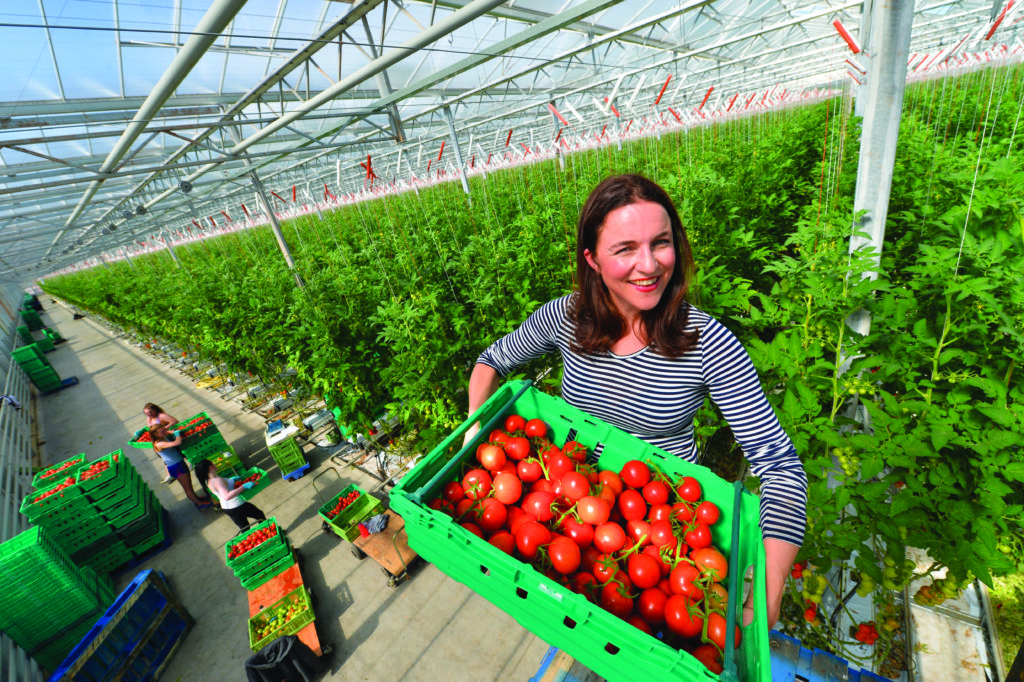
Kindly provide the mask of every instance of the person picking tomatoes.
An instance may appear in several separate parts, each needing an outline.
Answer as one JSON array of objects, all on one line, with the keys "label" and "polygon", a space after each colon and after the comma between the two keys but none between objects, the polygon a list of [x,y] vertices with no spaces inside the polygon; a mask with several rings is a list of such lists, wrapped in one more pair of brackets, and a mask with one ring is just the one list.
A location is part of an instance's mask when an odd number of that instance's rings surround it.
[{"label": "person picking tomatoes", "polygon": [[[143,412],[147,422],[147,428],[136,431],[133,438],[138,439],[148,429],[159,424],[163,424],[169,428],[179,421],[167,413],[159,406],[151,402],[144,404]],[[163,481],[164,484],[171,484],[175,479],[168,468],[166,477]]]},{"label": "person picking tomatoes", "polygon": [[208,459],[203,459],[196,463],[195,471],[201,485],[207,493],[212,490],[220,501],[221,509],[229,516],[239,529],[243,530],[249,526],[249,519],[260,521],[266,520],[265,514],[251,502],[245,500],[240,497],[243,492],[252,488],[256,484],[251,481],[246,482],[236,487],[237,481],[233,478],[226,479],[217,475],[217,467]]},{"label": "person picking tomatoes", "polygon": [[150,428],[150,433],[154,450],[159,454],[165,465],[170,476],[177,480],[184,490],[187,498],[200,510],[212,508],[212,502],[209,497],[198,498],[195,492],[192,481],[191,473],[180,449],[181,439],[180,432],[169,433],[166,425],[161,423]]},{"label": "person picking tomatoes", "polygon": [[[802,541],[806,522],[807,475],[791,441],[781,427],[762,390],[755,369],[743,347],[728,329],[686,300],[695,269],[687,236],[671,199],[661,187],[640,175],[621,175],[604,179],[588,197],[578,221],[576,255],[578,290],[540,306],[517,330],[493,343],[479,357],[469,380],[469,414],[473,414],[500,386],[502,379],[530,360],[558,351],[563,359],[562,397],[570,404],[687,461],[698,461],[693,419],[708,394],[720,408],[751,465],[752,473],[761,479],[760,523],[766,554],[768,621],[770,629],[778,618],[784,586]],[[754,619],[751,604],[745,608],[745,625]],[[467,434],[468,443],[479,429],[476,424]]]}]

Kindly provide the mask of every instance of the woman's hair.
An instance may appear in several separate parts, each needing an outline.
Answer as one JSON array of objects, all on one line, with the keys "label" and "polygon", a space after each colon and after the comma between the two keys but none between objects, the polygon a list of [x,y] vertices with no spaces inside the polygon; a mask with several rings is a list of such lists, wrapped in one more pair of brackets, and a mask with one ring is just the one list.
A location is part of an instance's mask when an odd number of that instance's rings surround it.
[{"label": "woman's hair", "polygon": [[150,402],[145,404],[143,410],[144,412],[148,410],[154,411],[156,416],[158,416],[164,412],[163,408],[160,407],[155,404]]},{"label": "woman's hair", "polygon": [[201,459],[194,466],[194,470],[197,478],[203,490],[207,497],[211,495],[207,484],[210,477],[210,470],[215,467],[209,459]]},{"label": "woman's hair", "polygon": [[584,354],[605,354],[627,331],[627,322],[615,305],[600,274],[588,264],[585,252],[595,253],[599,234],[609,213],[619,208],[641,202],[651,202],[664,207],[670,221],[676,258],[671,278],[657,305],[650,310],[641,311],[642,330],[646,341],[661,355],[672,358],[679,357],[696,345],[698,335],[697,331],[685,332],[689,309],[686,299],[693,276],[693,258],[686,234],[675,207],[665,190],[651,180],[639,175],[626,174],[607,178],[592,191],[585,203],[578,220],[576,255],[578,289],[569,310],[569,318],[575,325],[574,351]]}]

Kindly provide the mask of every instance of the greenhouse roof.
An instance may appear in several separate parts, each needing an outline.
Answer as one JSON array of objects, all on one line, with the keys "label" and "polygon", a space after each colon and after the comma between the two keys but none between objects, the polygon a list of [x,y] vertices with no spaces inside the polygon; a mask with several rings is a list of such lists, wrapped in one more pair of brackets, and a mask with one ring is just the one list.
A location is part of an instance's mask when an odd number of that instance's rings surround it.
[{"label": "greenhouse roof", "polygon": [[[213,231],[257,216],[251,172],[256,171],[283,211],[433,179],[458,177],[459,167],[513,162],[585,140],[604,141],[657,126],[697,125],[715,117],[742,115],[840,89],[850,92],[866,80],[865,54],[855,52],[865,30],[864,2],[777,0],[526,0],[7,0],[0,11],[0,37],[7,75],[0,83],[0,277],[24,283],[70,265],[95,262],[97,255],[139,249],[163,231]],[[1003,0],[917,0],[908,71],[916,77],[1021,53],[1022,3]]]}]

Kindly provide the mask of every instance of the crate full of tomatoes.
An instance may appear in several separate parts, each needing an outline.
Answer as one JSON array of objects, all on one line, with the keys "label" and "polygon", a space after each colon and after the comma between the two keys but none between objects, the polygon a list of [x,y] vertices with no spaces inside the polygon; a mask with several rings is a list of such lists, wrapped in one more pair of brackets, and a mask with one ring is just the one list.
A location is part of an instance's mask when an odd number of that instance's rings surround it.
[{"label": "crate full of tomatoes", "polygon": [[[723,669],[742,681],[771,680],[764,575],[764,551],[758,524],[759,501],[739,484],[730,484],[703,467],[688,463],[533,388],[528,382],[509,382],[397,484],[390,494],[391,507],[404,518],[411,548],[451,577],[469,586],[545,641],[561,649],[608,680],[715,680]],[[752,590],[755,622],[741,629],[743,593]],[[478,421],[481,430],[465,448],[464,434]]]},{"label": "crate full of tomatoes", "polygon": [[38,489],[44,489],[64,480],[67,476],[73,476],[81,469],[88,465],[85,454],[83,453],[62,462],[49,467],[37,473],[33,478],[32,485]]},{"label": "crate full of tomatoes", "polygon": [[256,525],[239,537],[234,538],[225,545],[225,553],[226,563],[237,575],[241,573],[242,569],[260,560],[275,560],[285,557],[290,551],[290,547],[283,531],[279,529],[275,518],[271,517]]},{"label": "crate full of tomatoes", "polygon": [[[241,487],[250,482],[254,484],[253,487],[242,492],[239,496],[243,500],[248,501],[259,492],[270,485],[270,478],[268,472],[257,467],[253,467],[245,471],[235,478],[235,488]],[[216,498],[216,493],[211,492]]]},{"label": "crate full of tomatoes", "polygon": [[340,493],[318,509],[318,513],[327,525],[339,536],[350,542],[359,536],[359,523],[382,512],[384,507],[377,498],[364,491],[353,483],[344,489]]}]

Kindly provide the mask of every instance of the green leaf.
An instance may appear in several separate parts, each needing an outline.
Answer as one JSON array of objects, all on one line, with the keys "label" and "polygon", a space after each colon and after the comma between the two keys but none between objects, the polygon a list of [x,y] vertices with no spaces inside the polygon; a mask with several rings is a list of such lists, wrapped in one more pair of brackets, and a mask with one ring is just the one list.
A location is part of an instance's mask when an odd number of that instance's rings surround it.
[{"label": "green leaf", "polygon": [[1014,481],[1024,481],[1024,463],[1014,463],[1005,467],[1002,471],[1003,475],[1009,480]]},{"label": "green leaf", "polygon": [[876,455],[864,455],[861,459],[861,469],[860,474],[863,479],[871,479],[880,473],[885,468],[885,463],[883,459]]},{"label": "green leaf", "polygon": [[1010,427],[1016,422],[1016,416],[1014,412],[1004,407],[993,405],[977,404],[973,407],[1003,427]]}]

